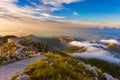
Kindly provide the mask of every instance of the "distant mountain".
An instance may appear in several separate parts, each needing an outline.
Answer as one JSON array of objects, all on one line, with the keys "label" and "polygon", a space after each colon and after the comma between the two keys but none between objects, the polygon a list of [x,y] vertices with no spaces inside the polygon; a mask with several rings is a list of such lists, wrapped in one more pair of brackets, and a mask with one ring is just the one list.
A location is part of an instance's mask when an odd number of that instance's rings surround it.
[{"label": "distant mountain", "polygon": [[52,47],[58,50],[62,50],[68,47],[68,45],[67,45],[69,42],[74,40],[75,38],[71,36],[62,36],[64,35],[57,37],[37,37],[33,35],[30,35],[26,36],[26,37],[31,39],[36,42],[41,42],[50,46],[51,47]]}]

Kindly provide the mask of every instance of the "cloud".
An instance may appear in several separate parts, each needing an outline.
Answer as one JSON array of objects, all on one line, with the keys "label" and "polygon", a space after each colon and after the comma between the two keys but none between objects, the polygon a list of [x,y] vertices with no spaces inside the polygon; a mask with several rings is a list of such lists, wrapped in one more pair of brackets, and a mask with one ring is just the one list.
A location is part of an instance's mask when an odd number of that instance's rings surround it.
[{"label": "cloud", "polygon": [[24,36],[28,35],[28,33],[21,31],[9,30],[0,30],[1,31],[3,32],[0,32],[0,35],[4,36],[9,34],[10,35],[20,36]]},{"label": "cloud", "polygon": [[118,41],[114,39],[102,39],[104,40],[100,40],[100,42],[105,43],[116,44],[120,45],[119,41]]},{"label": "cloud", "polygon": [[[28,5],[20,6],[16,4],[16,3],[20,1],[21,0],[0,0],[0,19],[4,19],[12,22],[18,22],[16,21],[24,23],[28,22],[31,23],[36,23],[37,21],[37,24],[43,21],[47,21],[43,23],[46,23],[47,22],[54,25],[55,24],[59,25],[63,24],[65,25],[61,25],[65,27],[66,24],[66,27],[71,27],[69,28],[73,27],[75,28],[84,27],[88,28],[99,27],[105,27],[103,26],[115,27],[119,28],[120,27],[120,23],[119,22],[117,23],[113,23],[115,22],[111,23],[103,24],[101,26],[101,23],[91,22],[86,22],[74,21],[74,20],[72,21],[68,20],[66,16],[60,16],[51,14],[55,11],[56,11],[60,10],[65,9],[62,5],[63,4],[70,4],[76,2],[83,1],[81,0],[50,0],[52,1],[46,0],[24,0],[28,3],[32,5],[33,6]],[[71,11],[73,15],[78,15],[78,13],[71,10],[69,10],[71,14]],[[3,21],[2,24],[0,21],[0,25],[1,24],[3,25]],[[39,3],[43,2],[42,3],[42,4]],[[56,22],[51,22],[54,21]],[[38,2],[35,2],[36,1]],[[66,20],[68,21],[65,21]]]},{"label": "cloud", "polygon": [[[1,0],[0,3],[0,17],[2,18],[9,19],[7,20],[12,19],[19,19],[17,20],[22,19],[24,19],[24,17],[26,21],[26,18],[31,19],[29,18],[34,19],[39,19],[37,20],[46,19],[53,19],[51,18],[56,19],[66,18],[63,16],[55,16],[50,13],[53,11],[58,10],[58,8],[54,7],[47,7],[43,5],[40,5],[34,4],[36,7],[35,8],[31,6],[26,5],[21,7],[16,4],[18,1],[19,0]],[[27,3],[31,3],[30,0],[26,0],[29,2]],[[7,4],[7,8],[6,6]],[[37,17],[36,15],[37,13]]]},{"label": "cloud", "polygon": [[80,15],[76,12],[73,12],[73,15]]},{"label": "cloud", "polygon": [[[107,46],[100,44],[98,44],[86,42],[73,41],[69,43],[71,44],[69,45],[78,46],[83,46],[87,48],[87,50],[86,51],[81,53],[77,53],[71,54],[73,56],[85,58],[91,58],[89,59],[94,58],[101,60],[110,62],[115,63],[119,63],[120,65],[120,59],[118,59],[118,58],[113,55],[115,54],[112,54],[108,51],[101,48],[100,47],[100,46],[104,47],[108,47]],[[99,47],[94,47],[97,46]],[[114,42],[113,40],[112,42]]]},{"label": "cloud", "polygon": [[52,1],[46,0],[42,0],[43,3],[47,5],[55,6],[58,7],[62,5],[63,3],[68,4],[81,1],[82,0],[50,0]]},{"label": "cloud", "polygon": [[45,13],[41,14],[41,15],[48,18],[56,18],[60,19],[61,18],[66,18],[62,16],[55,16],[48,14]]}]

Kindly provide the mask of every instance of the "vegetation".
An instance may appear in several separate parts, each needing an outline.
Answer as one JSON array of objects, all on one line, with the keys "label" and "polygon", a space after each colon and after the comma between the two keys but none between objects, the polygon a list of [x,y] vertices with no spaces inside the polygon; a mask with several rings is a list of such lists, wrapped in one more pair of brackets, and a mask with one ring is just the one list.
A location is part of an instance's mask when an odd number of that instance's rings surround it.
[{"label": "vegetation", "polygon": [[34,51],[30,51],[29,50],[28,55],[31,55],[38,54]]},{"label": "vegetation", "polygon": [[0,56],[2,57],[6,57],[13,54],[16,50],[17,48],[15,44],[13,43],[6,43],[2,46],[0,46],[0,50],[1,54]]},{"label": "vegetation", "polygon": [[80,60],[86,62],[84,63],[91,64],[93,66],[95,66],[100,69],[104,72],[106,72],[110,74],[114,77],[118,78],[120,80],[120,65],[110,63],[96,59],[87,59],[79,58]]},{"label": "vegetation", "polygon": [[62,51],[65,53],[71,53],[80,52],[78,53],[82,52],[85,52],[87,50],[85,49],[87,48],[83,47],[72,46]]},{"label": "vegetation", "polygon": [[[82,65],[78,64],[77,60],[78,61],[79,60],[74,59],[71,57],[66,57],[56,54],[49,53],[45,54],[48,58],[34,62],[35,63],[32,63],[26,68],[24,73],[30,76],[31,80],[94,80],[94,76],[96,75],[92,74],[94,73],[88,70]],[[99,77],[99,80],[103,80],[103,78],[101,77]],[[12,80],[16,80],[17,78],[14,77]],[[102,74],[100,73],[99,73],[100,75]]]},{"label": "vegetation", "polygon": [[7,57],[10,56],[12,56],[15,52],[18,47],[13,43],[6,43],[2,46],[0,46],[0,65],[5,62],[7,61]]},{"label": "vegetation", "polygon": [[[8,42],[4,43],[1,47],[0,45],[0,66],[2,63],[5,64],[16,61],[17,60],[19,60],[27,57],[38,53],[38,52],[47,53],[45,52],[50,52],[54,53],[59,52],[54,49],[44,44],[39,42],[35,42],[29,39],[25,38],[22,38],[24,39],[20,39],[18,42],[18,45],[14,43],[16,42],[12,41],[14,42]],[[14,55],[15,51],[17,54],[18,55]],[[21,46],[17,46],[19,45],[21,45]]]}]

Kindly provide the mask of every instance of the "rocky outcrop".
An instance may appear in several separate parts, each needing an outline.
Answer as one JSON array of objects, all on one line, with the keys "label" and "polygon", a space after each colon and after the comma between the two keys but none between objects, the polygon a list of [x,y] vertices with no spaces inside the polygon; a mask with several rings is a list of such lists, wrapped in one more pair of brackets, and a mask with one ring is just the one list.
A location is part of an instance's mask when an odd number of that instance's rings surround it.
[{"label": "rocky outcrop", "polygon": [[75,40],[75,38],[71,36],[61,36],[59,39],[61,43],[66,45],[67,44],[70,42]]},{"label": "rocky outcrop", "polygon": [[92,67],[91,65],[87,64],[86,64],[83,62],[81,62],[77,63],[82,65],[87,69],[93,72],[96,78],[97,76],[98,78],[98,73],[96,67]]},{"label": "rocky outcrop", "polygon": [[17,80],[30,80],[30,79],[29,75],[24,74],[20,74],[17,78]]},{"label": "rocky outcrop", "polygon": [[113,77],[109,74],[107,73],[103,73],[103,75],[106,79],[107,80],[119,80]]},{"label": "rocky outcrop", "polygon": [[0,47],[0,53],[1,59],[0,59],[2,62],[0,64],[3,63],[1,64],[5,64],[13,62],[17,60],[19,60],[31,57],[32,55],[40,53],[58,53],[60,52],[50,47],[49,46],[39,42],[35,42],[30,39],[26,38],[11,38],[7,40],[9,41],[8,42],[4,44],[4,45]]}]

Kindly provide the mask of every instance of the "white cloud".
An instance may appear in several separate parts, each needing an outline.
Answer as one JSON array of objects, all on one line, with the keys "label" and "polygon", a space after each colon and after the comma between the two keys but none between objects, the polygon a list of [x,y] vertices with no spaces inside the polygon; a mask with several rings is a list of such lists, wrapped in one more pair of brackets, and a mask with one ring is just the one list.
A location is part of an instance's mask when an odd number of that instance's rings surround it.
[{"label": "white cloud", "polygon": [[58,18],[59,19],[64,18],[66,17],[60,16],[55,16],[48,14],[45,13],[41,14],[41,15],[47,18]]},{"label": "white cloud", "polygon": [[50,0],[52,1],[48,0],[42,0],[43,3],[49,5],[58,7],[62,5],[63,3],[68,4],[75,2],[78,2],[82,0]]},{"label": "white cloud", "polygon": [[[82,46],[86,48],[87,50],[86,51],[81,53],[78,53],[70,54],[77,57],[88,58],[95,58],[101,60],[110,62],[115,63],[119,63],[120,65],[120,59],[118,59],[118,58],[113,55],[115,54],[112,54],[108,51],[101,48],[99,47],[108,47],[106,46],[101,44],[93,43],[86,42],[73,41],[69,43],[71,44],[70,45],[76,46],[80,46],[81,47]],[[109,42],[117,42],[113,40],[112,40]],[[98,47],[95,47],[96,46]]]},{"label": "white cloud", "polygon": [[73,12],[73,15],[80,15],[76,12]]},{"label": "white cloud", "polygon": [[105,43],[117,44],[120,45],[119,41],[118,41],[114,39],[110,39],[106,40],[108,39],[102,39],[104,40],[100,40],[100,42]]},{"label": "white cloud", "polygon": [[[59,9],[60,8],[52,7],[48,7],[41,5],[36,5],[36,8],[34,8],[30,6],[19,7],[14,3],[18,1],[19,0],[1,0],[0,3],[0,17],[5,19],[9,19],[7,20],[11,19],[14,20],[12,19],[23,20],[27,20],[28,18],[28,20],[32,19],[30,20],[35,19],[39,19],[37,20],[44,19],[53,19],[51,18],[56,19],[60,19],[65,17],[61,16],[55,16],[51,14],[51,12]],[[35,16],[35,14],[37,14],[40,16]],[[29,0],[27,1],[30,3],[31,3]]]}]

